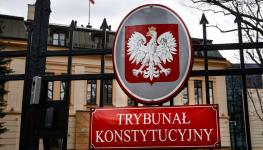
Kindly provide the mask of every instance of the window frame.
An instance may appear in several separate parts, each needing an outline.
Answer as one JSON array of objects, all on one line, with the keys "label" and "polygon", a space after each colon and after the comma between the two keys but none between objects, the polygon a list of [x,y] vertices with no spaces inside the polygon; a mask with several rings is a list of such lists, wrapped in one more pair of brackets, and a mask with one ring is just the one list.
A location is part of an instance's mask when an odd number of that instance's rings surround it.
[{"label": "window frame", "polygon": [[[47,95],[47,100],[49,101],[53,101],[54,99],[53,100],[54,96],[54,81],[47,81],[47,91],[46,95],[47,93],[46,97]],[[48,76],[52,76],[55,74],[51,72],[49,72],[44,73]],[[52,86],[52,89],[49,89],[49,85],[51,82]],[[50,99],[48,94],[49,94],[50,91],[52,95],[51,94],[51,98]]]},{"label": "window frame", "polygon": [[[97,81],[95,80],[87,80],[87,84],[86,93],[87,91],[86,98],[86,104],[90,105],[88,104],[94,104],[92,105],[96,104],[97,94]],[[93,97],[93,90],[92,86],[95,85],[94,100]],[[87,98],[89,97],[88,94],[90,94],[90,100]],[[89,86],[90,84],[90,91],[88,90]]]},{"label": "window frame", "polygon": [[[189,98],[189,88],[188,84],[186,84],[182,91],[182,99],[183,105],[189,105],[189,101],[190,103]],[[183,93],[185,90],[186,87],[187,99],[187,103],[184,102],[184,93]]]},{"label": "window frame", "polygon": [[[66,86],[66,81],[60,81],[60,98],[58,99],[63,100],[65,100],[65,96],[66,92],[65,94],[66,90],[65,92]],[[63,87],[63,83],[64,85],[64,90]],[[63,88],[63,92],[62,90]],[[62,95],[63,93],[63,97]]]},{"label": "window frame", "polygon": [[[52,35],[52,45],[57,46],[66,46],[66,33],[64,32],[53,32]],[[54,38],[55,35],[57,35],[57,38]],[[64,37],[64,39],[62,39],[62,34]],[[55,45],[55,40],[57,42]]]},{"label": "window frame", "polygon": [[[103,89],[104,87],[103,92],[104,92],[103,95],[103,103],[107,105],[112,105],[112,102],[113,98],[112,100],[113,88],[113,80],[109,79],[110,80],[104,80],[103,84],[104,83]],[[109,94],[111,94],[111,97],[109,97]],[[111,92],[108,91],[111,90]]]},{"label": "window frame", "polygon": [[202,85],[202,80],[194,80],[194,94],[195,104],[198,105],[203,104],[203,92],[202,94],[203,90]]},{"label": "window frame", "polygon": [[[54,93],[53,95],[54,89],[54,82],[52,81],[48,81],[47,84],[47,100],[52,101],[54,97]],[[51,86],[49,86],[51,83],[52,89],[48,88]],[[51,97],[49,97],[49,91],[51,93]]]},{"label": "window frame", "polygon": [[[209,87],[209,100],[210,104],[214,104],[214,92],[213,81],[208,81],[209,85],[208,89]],[[211,89],[211,93],[210,91]]]}]

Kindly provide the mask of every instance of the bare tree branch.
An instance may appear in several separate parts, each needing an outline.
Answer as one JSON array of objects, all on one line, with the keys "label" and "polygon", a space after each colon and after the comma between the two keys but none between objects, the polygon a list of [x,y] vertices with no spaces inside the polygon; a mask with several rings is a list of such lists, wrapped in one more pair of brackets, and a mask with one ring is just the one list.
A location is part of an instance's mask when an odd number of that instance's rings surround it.
[{"label": "bare tree branch", "polygon": [[[220,32],[225,33],[236,31],[239,29],[234,29],[224,30],[217,25],[209,25],[206,27],[212,27],[217,28]],[[241,28],[244,29],[252,29],[250,28]]]},{"label": "bare tree branch", "polygon": [[[249,27],[256,31],[257,31],[263,36],[263,28],[261,23],[263,23],[263,19],[252,15],[247,14],[243,12],[238,12],[239,9],[243,10],[243,7],[241,7],[246,4],[244,3],[242,4],[244,5],[238,4],[238,2],[234,0],[200,0],[194,1],[196,0],[190,0],[194,3],[205,3],[211,5],[216,6],[222,9],[227,11],[234,16],[237,16],[239,14],[243,19],[240,21],[243,23],[249,25]],[[227,6],[226,4],[227,2],[231,2],[232,6]],[[259,28],[255,23],[257,23],[261,26]],[[260,6],[257,8],[261,8]],[[226,11],[225,13],[227,14]],[[261,16],[263,15],[258,15]],[[240,5],[242,6],[238,6]],[[250,6],[249,7],[250,9]],[[248,19],[250,20],[247,20]]]},{"label": "bare tree branch", "polygon": [[[252,59],[259,67],[263,67],[263,58],[262,53],[260,49],[255,49],[255,50],[257,54],[257,58],[254,57],[256,56],[249,51],[247,51],[245,52],[249,55],[250,59]],[[248,28],[244,30],[247,36],[248,37],[250,42],[253,43],[255,42],[252,37],[250,30]],[[256,41],[257,43],[259,39],[258,36],[258,32],[256,32]]]},{"label": "bare tree branch", "polygon": [[253,30],[258,31],[263,37],[263,30],[262,30],[254,25],[250,22],[246,20],[244,20],[240,21],[246,24],[252,28]]},{"label": "bare tree branch", "polygon": [[258,100],[259,100],[261,108],[260,106],[261,109],[262,114],[263,112],[263,105],[262,98],[259,93],[258,89],[256,87],[256,92]]},{"label": "bare tree branch", "polygon": [[212,12],[216,14],[221,13],[225,15],[225,16],[230,15],[231,15],[231,13],[227,13],[224,11],[219,11],[212,9],[202,9],[198,7],[188,6],[189,8],[193,8],[203,12]]},{"label": "bare tree branch", "polygon": [[253,56],[251,52],[247,51],[245,52],[249,55],[250,59],[252,59],[257,65],[261,66],[261,63],[256,59],[255,58],[254,54]]},{"label": "bare tree branch", "polygon": [[225,33],[236,31],[238,30],[236,29],[225,30],[221,29],[218,25],[209,25],[206,27],[212,27],[217,28],[220,32]]},{"label": "bare tree branch", "polygon": [[[235,16],[239,14],[235,11],[224,5],[218,1],[216,0],[204,0],[207,1],[211,1],[209,2],[224,9],[228,11]],[[259,22],[263,22],[263,19],[260,19],[243,13],[240,13],[241,17],[244,17],[259,21]],[[234,2],[233,0],[232,2]]]}]

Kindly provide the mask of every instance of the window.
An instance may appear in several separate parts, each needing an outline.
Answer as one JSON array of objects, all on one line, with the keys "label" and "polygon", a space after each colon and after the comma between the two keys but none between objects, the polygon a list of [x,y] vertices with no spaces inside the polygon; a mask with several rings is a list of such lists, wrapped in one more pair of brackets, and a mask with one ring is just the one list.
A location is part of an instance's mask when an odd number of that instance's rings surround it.
[{"label": "window", "polygon": [[210,104],[213,104],[214,103],[213,96],[213,81],[209,81],[209,98]]},{"label": "window", "polygon": [[[47,100],[53,100],[54,85],[54,81],[48,81],[47,84]],[[51,76],[55,74],[53,73],[47,72],[46,75],[49,76]]]},{"label": "window", "polygon": [[202,104],[202,81],[200,80],[195,80],[194,83],[194,88],[195,100],[195,104]]},{"label": "window", "polygon": [[104,80],[104,88],[103,93],[104,91],[103,97],[104,95],[103,100],[104,104],[110,104],[111,106],[112,102],[112,80]]},{"label": "window", "polygon": [[53,40],[52,44],[58,46],[65,46],[65,33],[53,33]]},{"label": "window", "polygon": [[184,89],[182,91],[182,101],[184,105],[189,105],[189,101],[188,90],[188,85],[186,85]]},{"label": "window", "polygon": [[97,88],[96,80],[88,80],[87,83],[87,104],[96,104],[96,90],[97,92],[96,88]]},{"label": "window", "polygon": [[65,89],[66,85],[66,82],[65,81],[61,81],[60,84],[60,100],[64,100],[65,96],[65,91],[66,87]]},{"label": "window", "polygon": [[47,93],[48,91],[47,96],[48,100],[53,100],[53,96],[54,84],[53,85],[54,82],[53,81],[49,81],[48,84],[48,89]]}]

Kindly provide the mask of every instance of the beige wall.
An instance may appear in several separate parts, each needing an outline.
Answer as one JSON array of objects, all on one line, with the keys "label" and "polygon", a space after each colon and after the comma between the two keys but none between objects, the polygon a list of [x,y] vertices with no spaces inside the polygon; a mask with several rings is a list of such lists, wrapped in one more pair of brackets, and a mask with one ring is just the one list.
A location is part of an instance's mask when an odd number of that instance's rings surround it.
[{"label": "beige wall", "polygon": [[[262,107],[261,109],[263,103],[262,102],[260,103],[263,99],[263,89],[249,89],[248,92],[248,103],[250,124],[251,138],[251,139],[253,150],[256,149],[263,149],[263,116]],[[258,93],[260,95],[257,95],[257,91]],[[254,102],[254,106],[253,104]]]}]

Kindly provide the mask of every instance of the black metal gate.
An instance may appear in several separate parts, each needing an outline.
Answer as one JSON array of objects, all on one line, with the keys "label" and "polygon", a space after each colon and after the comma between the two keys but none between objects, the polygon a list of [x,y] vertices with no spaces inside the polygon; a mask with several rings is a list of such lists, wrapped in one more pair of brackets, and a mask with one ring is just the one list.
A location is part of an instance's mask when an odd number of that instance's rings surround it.
[{"label": "black metal gate", "polygon": [[[4,75],[0,76],[1,80],[6,81],[24,80],[24,86],[20,135],[20,150],[35,150],[39,148],[39,140],[43,139],[44,148],[48,150],[50,149],[50,138],[59,138],[63,139],[61,143],[62,145],[61,149],[67,149],[67,143],[69,110],[71,82],[73,80],[100,80],[100,107],[103,107],[103,80],[115,78],[114,74],[108,73],[104,73],[104,58],[105,54],[111,54],[111,49],[105,49],[103,44],[101,49],[83,49],[79,50],[73,48],[73,34],[76,27],[76,22],[72,21],[68,30],[70,36],[69,49],[67,50],[47,51],[47,37],[49,24],[50,4],[50,0],[37,0],[36,5],[35,17],[34,22],[28,26],[28,49],[24,51],[6,51],[0,52],[0,57],[4,58],[11,57],[26,57],[26,65],[25,74],[20,74]],[[195,51],[203,51],[204,57],[204,70],[195,70],[191,72],[191,76],[205,76],[206,101],[209,105],[209,89],[208,76],[214,76],[239,75],[242,77],[242,88],[244,112],[244,118],[246,138],[246,143],[247,149],[252,150],[249,123],[248,105],[247,98],[246,75],[255,74],[263,74],[263,69],[255,68],[245,68],[244,57],[244,49],[250,49],[263,48],[263,43],[243,43],[240,17],[238,14],[236,21],[238,29],[238,35],[239,43],[223,44],[207,44],[206,29],[207,20],[206,20],[204,15],[199,23],[203,25],[203,45],[193,45]],[[208,51],[227,50],[235,50],[239,49],[240,57],[241,67],[237,69],[217,70],[209,70],[207,53]],[[72,56],[79,56],[82,55],[101,55],[101,74],[72,74]],[[50,76],[45,74],[46,57],[64,56],[68,57],[67,74]],[[66,86],[65,98],[61,101],[47,101],[46,93],[48,81],[64,81]],[[37,76],[41,77],[43,83],[41,89],[41,93],[39,102],[32,102],[32,88],[33,78]],[[102,26],[102,33],[106,31],[106,26]],[[54,125],[53,123],[53,119],[58,119]],[[173,106],[173,100],[169,103]],[[50,126],[55,126],[55,128],[50,128]]]}]

